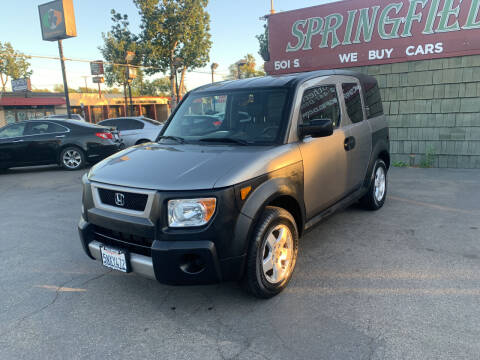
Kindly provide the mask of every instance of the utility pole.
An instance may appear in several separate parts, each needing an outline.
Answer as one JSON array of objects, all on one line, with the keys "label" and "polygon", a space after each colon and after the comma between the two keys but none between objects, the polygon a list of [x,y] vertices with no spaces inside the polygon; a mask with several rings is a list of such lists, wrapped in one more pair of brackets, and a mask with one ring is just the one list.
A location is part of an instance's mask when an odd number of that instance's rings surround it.
[{"label": "utility pole", "polygon": [[85,85],[85,92],[88,92],[87,78],[90,76],[80,76],[84,79]]},{"label": "utility pole", "polygon": [[71,113],[71,108],[70,103],[68,86],[67,82],[64,57],[63,50],[62,40],[58,40],[58,43],[59,53],[61,65],[63,80],[65,99],[66,97],[66,102],[68,118],[70,119],[72,118]]},{"label": "utility pole", "polygon": [[271,9],[270,13],[273,14],[275,14],[274,5],[274,0],[271,0]]}]

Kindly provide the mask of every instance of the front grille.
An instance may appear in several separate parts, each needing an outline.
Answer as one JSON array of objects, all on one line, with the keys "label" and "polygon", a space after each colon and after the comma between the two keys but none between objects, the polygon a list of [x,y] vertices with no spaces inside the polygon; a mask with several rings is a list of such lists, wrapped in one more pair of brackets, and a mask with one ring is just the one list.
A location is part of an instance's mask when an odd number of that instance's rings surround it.
[{"label": "front grille", "polygon": [[151,257],[151,247],[153,243],[153,239],[149,239],[147,238],[115,231],[98,226],[94,226],[93,232],[95,240],[103,244],[108,245],[129,251],[135,253]]},{"label": "front grille", "polygon": [[[109,190],[111,189],[98,188],[99,197],[102,203],[108,205],[124,209],[139,211],[144,211],[147,203],[148,198],[147,194],[132,193],[128,192]],[[123,204],[116,202],[116,198],[117,194],[121,195],[123,200]]]}]

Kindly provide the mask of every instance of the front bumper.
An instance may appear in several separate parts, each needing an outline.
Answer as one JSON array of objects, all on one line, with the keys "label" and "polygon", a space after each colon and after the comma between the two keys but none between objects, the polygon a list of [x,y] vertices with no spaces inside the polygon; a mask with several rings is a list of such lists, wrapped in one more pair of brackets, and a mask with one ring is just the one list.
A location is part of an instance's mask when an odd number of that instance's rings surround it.
[{"label": "front bumper", "polygon": [[[133,272],[166,284],[177,285],[207,284],[231,280],[238,280],[243,272],[245,256],[234,257],[220,260],[214,242],[206,240],[174,241],[153,240],[148,254],[140,254],[129,250],[130,267]],[[102,245],[126,249],[121,244],[117,246],[104,242],[105,238],[99,237],[95,226],[81,218],[78,227],[83,249],[90,258],[101,261],[100,249]]]}]

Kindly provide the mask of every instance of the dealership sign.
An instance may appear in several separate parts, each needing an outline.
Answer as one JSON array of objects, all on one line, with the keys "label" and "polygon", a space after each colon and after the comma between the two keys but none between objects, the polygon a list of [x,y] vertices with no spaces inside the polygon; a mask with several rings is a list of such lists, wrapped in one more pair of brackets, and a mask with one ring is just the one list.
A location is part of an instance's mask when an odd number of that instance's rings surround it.
[{"label": "dealership sign", "polygon": [[396,1],[360,0],[348,0],[329,4],[269,15],[269,41],[270,61],[265,64],[266,71],[270,74],[333,68],[350,67],[447,57],[480,54],[480,0],[400,0]]},{"label": "dealership sign", "polygon": [[55,41],[77,36],[73,4],[73,0],[55,0],[38,6],[43,40],[50,41]]}]

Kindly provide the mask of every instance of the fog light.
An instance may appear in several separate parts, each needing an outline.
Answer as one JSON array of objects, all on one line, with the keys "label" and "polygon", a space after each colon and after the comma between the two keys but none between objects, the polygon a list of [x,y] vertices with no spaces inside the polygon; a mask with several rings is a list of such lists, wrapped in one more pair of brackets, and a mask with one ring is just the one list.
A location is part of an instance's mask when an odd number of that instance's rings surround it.
[{"label": "fog light", "polygon": [[199,255],[193,254],[186,254],[181,257],[179,268],[185,273],[195,275],[193,274],[198,274],[205,270],[206,266],[205,262],[203,260]]}]

